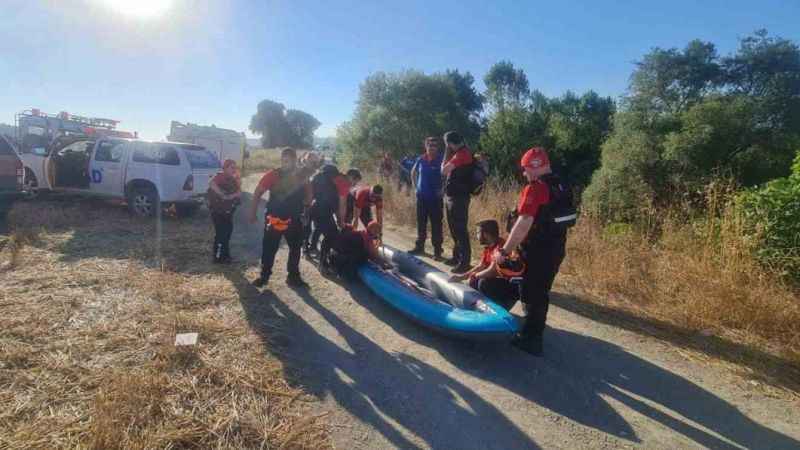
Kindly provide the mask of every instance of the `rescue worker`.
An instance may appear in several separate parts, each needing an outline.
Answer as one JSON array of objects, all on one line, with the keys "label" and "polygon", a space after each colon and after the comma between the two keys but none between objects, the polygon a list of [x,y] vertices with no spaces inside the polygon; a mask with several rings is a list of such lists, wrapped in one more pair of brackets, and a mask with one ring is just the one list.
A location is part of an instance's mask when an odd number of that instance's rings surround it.
[{"label": "rescue worker", "polygon": [[342,228],[345,222],[347,199],[350,189],[350,180],[339,172],[334,165],[324,165],[311,179],[313,198],[310,210],[310,218],[314,225],[314,230],[307,248],[307,254],[316,253],[316,246],[321,234],[323,238],[321,257],[325,255],[330,245],[330,241],[338,230]]},{"label": "rescue worker", "polygon": [[494,261],[498,264],[503,264],[508,256],[519,246],[520,253],[526,265],[523,275],[522,293],[521,297],[526,315],[526,321],[520,334],[513,344],[522,350],[537,356],[542,356],[543,335],[549,304],[549,293],[560,266],[565,256],[567,228],[575,219],[574,209],[571,215],[563,217],[554,217],[554,212],[562,202],[572,203],[571,193],[552,172],[548,156],[543,148],[535,147],[526,151],[522,157],[520,163],[528,183],[521,192],[516,210],[517,218],[504,245],[498,248],[494,253]]},{"label": "rescue worker", "polygon": [[427,238],[427,226],[429,219],[431,224],[431,240],[434,250],[434,260],[442,261],[443,245],[443,209],[441,173],[442,157],[439,151],[437,137],[427,137],[424,142],[425,151],[416,161],[411,171],[411,175],[416,191],[416,201],[417,239],[414,247],[409,253],[417,255],[424,254],[425,242]]},{"label": "rescue worker", "polygon": [[352,188],[348,196],[346,217],[348,223],[352,226],[354,230],[358,230],[358,222],[360,219],[364,227],[373,220],[372,209],[374,205],[377,222],[382,230],[383,218],[383,203],[382,201],[383,189],[381,185],[377,184],[371,187],[368,186]]},{"label": "rescue worker", "polygon": [[[299,164],[300,168],[313,174],[323,165],[323,159],[316,152],[306,152],[300,159]],[[311,213],[305,219],[303,226],[303,250],[307,256],[310,256],[310,239],[315,226],[312,215]],[[313,181],[313,177],[309,177],[309,182]],[[311,184],[312,188],[312,196],[313,194],[313,184]],[[317,236],[319,235],[319,231],[316,232]]]},{"label": "rescue worker", "polygon": [[240,201],[241,194],[240,185],[240,179],[235,161],[229,159],[224,161],[222,172],[218,173],[210,182],[207,197],[212,220],[215,228],[215,236],[212,251],[214,263],[231,263],[230,248],[230,240],[233,229],[233,214]]},{"label": "rescue worker", "polygon": [[475,267],[466,273],[452,276],[450,281],[460,281],[467,280],[471,287],[481,292],[501,306],[508,310],[515,304],[519,296],[519,289],[509,278],[505,276],[494,261],[494,252],[505,244],[505,239],[501,238],[498,221],[489,219],[479,222],[477,226],[477,236],[480,244],[484,246],[480,263]]},{"label": "rescue worker", "polygon": [[296,287],[308,287],[300,275],[299,264],[303,235],[303,215],[311,200],[310,189],[308,181],[309,173],[304,170],[298,170],[296,152],[292,147],[286,147],[281,152],[281,168],[268,171],[261,179],[254,193],[248,216],[250,223],[255,223],[258,203],[266,191],[270,192],[266,207],[265,226],[262,244],[261,274],[253,283],[257,288],[268,284],[272,271],[275,257],[282,237],[286,239],[289,249],[287,265],[288,276],[286,280],[288,285]]},{"label": "rescue worker", "polygon": [[338,234],[332,246],[330,254],[327,258],[323,259],[320,268],[323,274],[337,273],[342,278],[350,280],[355,279],[358,266],[368,261],[372,261],[384,268],[390,268],[391,264],[383,260],[378,249],[381,233],[381,226],[374,220],[368,223],[364,230],[357,231],[348,225]]},{"label": "rescue worker", "polygon": [[361,182],[362,176],[360,170],[355,168],[351,168],[346,172],[346,176],[349,181],[351,185],[351,189],[355,188]]},{"label": "rescue worker", "polygon": [[444,193],[445,197],[445,208],[451,236],[454,242],[453,256],[444,263],[453,266],[452,273],[462,273],[468,271],[471,265],[471,251],[468,227],[468,217],[471,192],[472,168],[473,159],[471,151],[465,144],[461,135],[454,131],[450,131],[444,134],[446,149],[442,169],[442,175],[445,179]]}]

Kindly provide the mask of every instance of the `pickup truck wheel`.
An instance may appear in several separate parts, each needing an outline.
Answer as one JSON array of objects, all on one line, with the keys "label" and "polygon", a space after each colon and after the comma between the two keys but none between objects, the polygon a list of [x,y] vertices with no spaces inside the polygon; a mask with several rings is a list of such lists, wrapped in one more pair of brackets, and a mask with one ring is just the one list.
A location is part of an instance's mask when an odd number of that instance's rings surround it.
[{"label": "pickup truck wheel", "polygon": [[199,208],[200,204],[188,203],[176,203],[175,206],[175,210],[179,218],[180,217],[186,217],[184,218],[192,217],[196,213]]},{"label": "pickup truck wheel", "polygon": [[158,194],[153,188],[136,188],[128,195],[128,206],[130,211],[135,215],[141,217],[152,217],[158,212],[160,212],[161,206]]},{"label": "pickup truck wheel", "polygon": [[25,167],[25,182],[24,186],[25,194],[25,199],[32,200],[38,197],[40,193],[38,186],[38,181],[34,173],[29,169]]}]

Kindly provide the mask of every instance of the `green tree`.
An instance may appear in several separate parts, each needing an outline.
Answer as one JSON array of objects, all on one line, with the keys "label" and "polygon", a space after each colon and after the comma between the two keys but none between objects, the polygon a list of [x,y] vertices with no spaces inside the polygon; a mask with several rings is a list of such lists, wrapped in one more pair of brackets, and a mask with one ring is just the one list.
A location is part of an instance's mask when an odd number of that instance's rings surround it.
[{"label": "green tree", "polygon": [[302,148],[309,148],[313,147],[314,141],[314,132],[318,129],[321,124],[313,115],[300,110],[292,109],[286,110],[286,120],[291,132],[290,139],[290,145]]},{"label": "green tree", "polygon": [[281,146],[289,145],[291,136],[291,131],[285,115],[285,106],[281,103],[270,100],[263,100],[257,105],[257,113],[252,116],[249,129],[254,133],[262,135],[261,141],[263,148],[271,148]]},{"label": "green tree", "polygon": [[446,131],[452,129],[459,130],[468,140],[477,138],[480,129],[476,119],[483,102],[472,86],[473,78],[469,73],[464,74],[454,71],[429,75],[414,70],[391,74],[380,72],[369,77],[361,84],[359,97],[353,118],[337,129],[337,141],[345,158],[356,164],[372,161],[381,153],[388,152],[396,157],[421,150],[422,141],[427,135],[440,136]]},{"label": "green tree", "polygon": [[797,45],[783,39],[769,37],[762,31],[743,39],[736,53],[720,60],[711,44],[693,41],[682,51],[654,49],[638,64],[631,79],[630,94],[623,102],[611,135],[603,148],[601,164],[584,196],[585,207],[607,218],[635,220],[630,202],[644,195],[652,205],[663,205],[698,188],[718,174],[735,177],[736,181],[746,186],[787,175],[795,149],[800,145],[800,52]]},{"label": "green tree", "polygon": [[488,158],[494,177],[501,179],[512,179],[520,175],[518,163],[521,156],[525,149],[538,145],[550,148],[551,142],[546,132],[547,125],[544,115],[526,108],[516,108],[497,112],[489,119],[487,126],[480,139],[480,150]]},{"label": "green tree", "polygon": [[630,91],[630,99],[635,107],[645,109],[652,113],[663,113],[672,114],[679,113],[698,101],[705,95],[718,87],[722,79],[722,74],[716,50],[713,44],[694,39],[682,51],[675,48],[666,50],[655,48],[636,63],[636,68],[631,78]]},{"label": "green tree", "polygon": [[592,174],[600,164],[600,147],[609,134],[611,127],[611,120],[615,111],[615,102],[609,97],[601,97],[591,90],[580,97],[569,91],[561,97],[548,101],[547,133],[552,143],[551,152],[551,159],[569,178],[574,185],[586,186]]},{"label": "green tree", "polygon": [[751,189],[741,194],[737,200],[738,205],[743,213],[747,227],[745,232],[754,238],[756,256],[765,264],[781,271],[788,277],[800,283],[800,150],[794,161],[792,172],[788,177],[773,180],[760,189]]},{"label": "green tree", "polygon": [[509,109],[521,108],[527,105],[530,94],[529,83],[527,77],[522,69],[516,69],[512,63],[507,61],[501,61],[493,65],[485,76],[484,81],[486,88],[485,97],[488,103],[495,111],[500,112]]}]

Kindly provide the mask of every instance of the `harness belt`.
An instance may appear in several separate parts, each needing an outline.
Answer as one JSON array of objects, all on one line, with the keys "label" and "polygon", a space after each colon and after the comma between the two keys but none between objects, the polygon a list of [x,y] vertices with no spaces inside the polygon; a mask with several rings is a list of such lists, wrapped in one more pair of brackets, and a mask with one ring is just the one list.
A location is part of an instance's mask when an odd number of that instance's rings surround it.
[{"label": "harness belt", "polygon": [[291,223],[291,218],[286,219],[282,219],[278,217],[270,215],[266,215],[266,225],[267,229],[270,229],[281,232],[286,231]]}]

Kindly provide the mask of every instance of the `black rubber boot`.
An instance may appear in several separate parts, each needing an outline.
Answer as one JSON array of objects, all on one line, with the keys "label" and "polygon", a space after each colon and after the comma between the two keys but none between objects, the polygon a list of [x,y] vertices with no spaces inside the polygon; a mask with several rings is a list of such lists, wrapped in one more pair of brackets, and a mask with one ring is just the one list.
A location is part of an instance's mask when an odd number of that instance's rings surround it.
[{"label": "black rubber boot", "polygon": [[519,336],[510,343],[515,347],[527,353],[537,357],[543,357],[543,341],[541,336]]},{"label": "black rubber boot", "polygon": [[268,284],[270,276],[270,275],[262,271],[261,275],[257,279],[253,281],[253,285],[256,287],[260,288]]},{"label": "black rubber boot", "polygon": [[424,249],[425,248],[420,246],[416,246],[408,252],[409,254],[414,255],[422,255],[425,253]]},{"label": "black rubber boot", "polygon": [[286,282],[288,286],[292,287],[303,288],[308,288],[309,286],[300,276],[299,274],[295,274],[287,276]]}]

